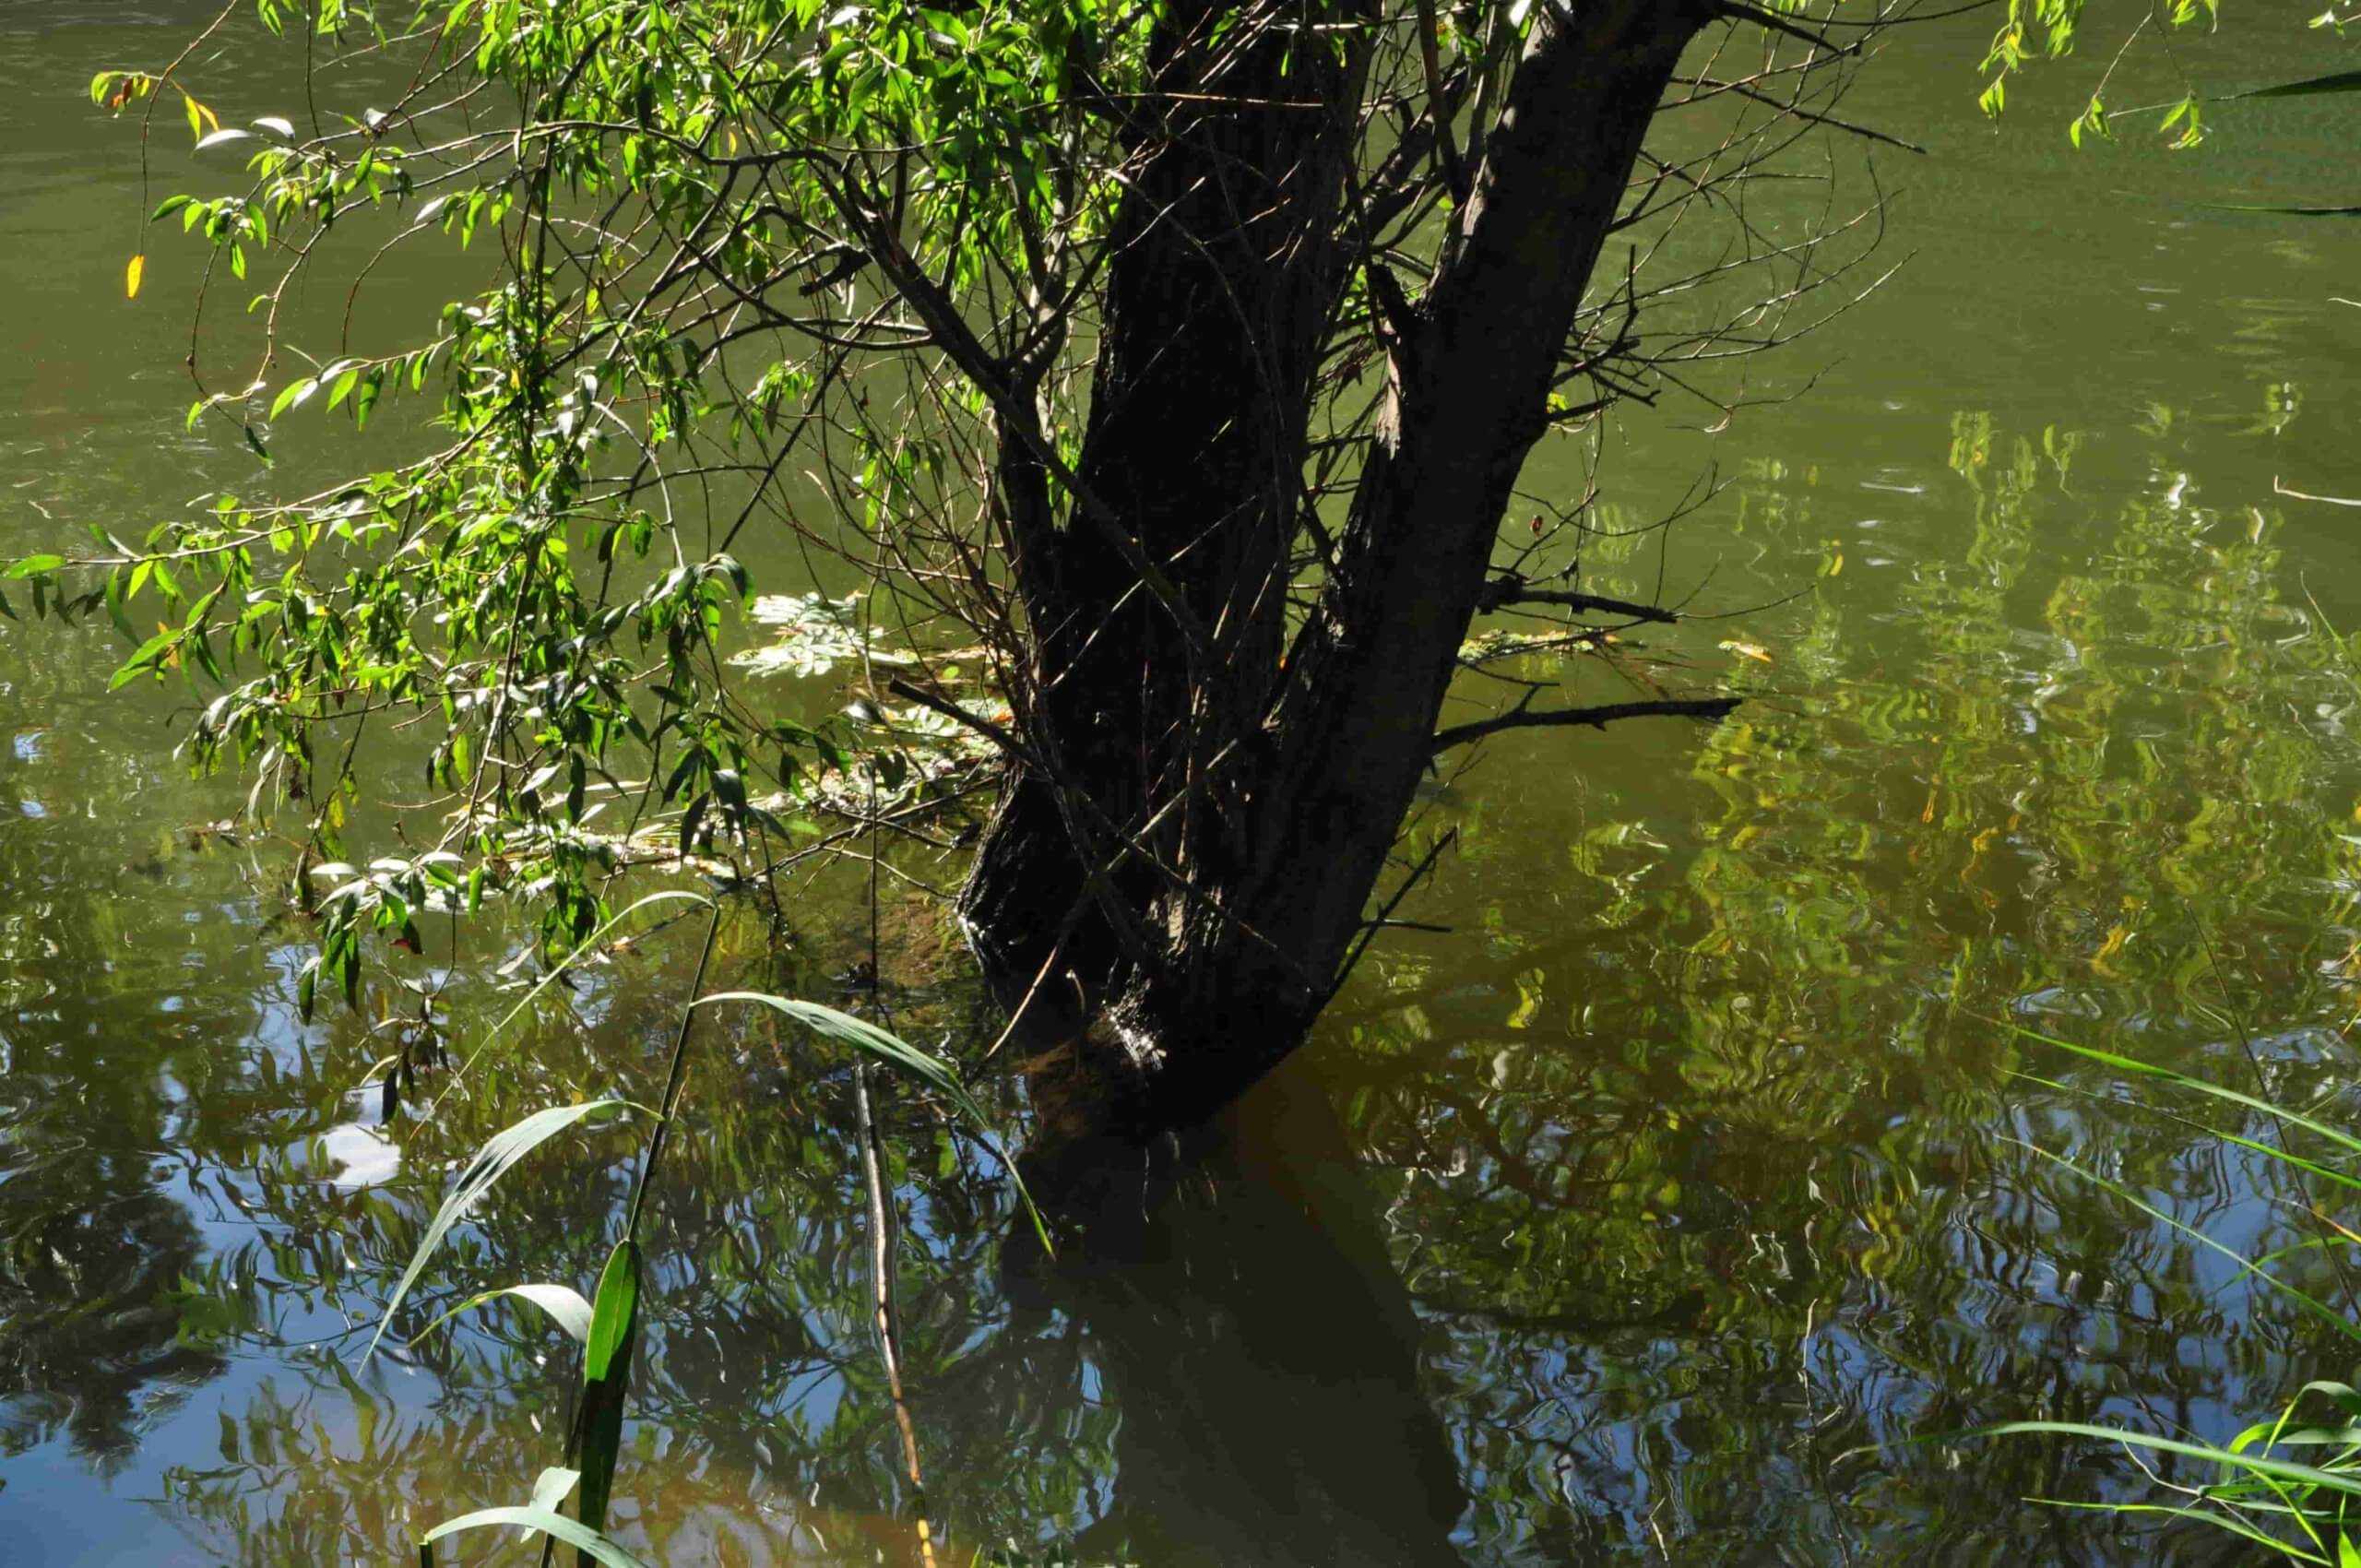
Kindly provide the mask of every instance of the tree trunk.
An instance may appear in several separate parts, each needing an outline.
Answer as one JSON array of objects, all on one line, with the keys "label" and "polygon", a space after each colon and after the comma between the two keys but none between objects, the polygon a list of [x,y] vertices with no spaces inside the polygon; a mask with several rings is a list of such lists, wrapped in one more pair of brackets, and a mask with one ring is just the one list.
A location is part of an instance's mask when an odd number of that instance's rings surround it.
[{"label": "tree trunk", "polygon": [[[1706,7],[1650,0],[1584,5],[1572,19],[1543,5],[1469,194],[1423,299],[1386,323],[1387,384],[1377,431],[1313,607],[1289,609],[1289,552],[1299,529],[1319,357],[1356,265],[1347,175],[1358,129],[1361,30],[1316,35],[1259,15],[1259,41],[1240,49],[1208,44],[1225,6],[1194,0],[1167,17],[1157,56],[1176,108],[1135,125],[1073,517],[1052,518],[1035,432],[1004,427],[1000,491],[1033,647],[1025,730],[1039,754],[1010,776],[961,906],[994,992],[1021,1019],[1050,1143],[1103,1133],[1131,1139],[1203,1119],[1299,1044],[1350,952],[1420,776],[1514,478],[1547,423],[1548,389],[1659,97]],[[1358,6],[1329,6],[1312,20],[1361,20]]]}]

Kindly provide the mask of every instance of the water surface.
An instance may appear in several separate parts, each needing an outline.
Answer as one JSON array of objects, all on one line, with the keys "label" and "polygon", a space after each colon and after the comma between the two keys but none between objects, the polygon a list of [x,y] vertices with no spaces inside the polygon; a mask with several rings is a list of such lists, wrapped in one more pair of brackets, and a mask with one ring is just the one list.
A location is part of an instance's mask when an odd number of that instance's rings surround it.
[{"label": "water surface", "polygon": [[[1589,700],[1725,681],[1753,698],[1729,723],[1505,738],[1435,784],[1406,849],[1457,836],[1406,917],[1340,996],[1306,1063],[1239,1114],[1240,1153],[1122,1257],[1004,1268],[1007,1197],[989,1159],[895,1100],[914,1413],[949,1550],[1077,1538],[1094,1559],[1166,1563],[2225,1562],[2218,1540],[2026,1503],[2138,1491],[2119,1455],[2038,1444],[1898,1447],[1897,1440],[2029,1415],[2144,1423],[2221,1440],[2346,1357],[2231,1265],[2044,1157],[2070,1156],[2241,1252],[2304,1240],[2310,1221],[2263,1163],[2141,1107],[2115,1078],[2008,1034],[2007,1019],[2351,1116],[2349,1023],[2361,1006],[2361,760],[2348,630],[2361,627],[2361,513],[2276,493],[2361,493],[2360,232],[2203,205],[2352,199],[2352,100],[2222,108],[2205,148],[2179,155],[2140,135],[2075,156],[2061,133],[2076,86],[2036,78],[1997,130],[1975,113],[1973,23],[1895,39],[1845,109],[1931,149],[1880,159],[1899,276],[1813,337],[1713,386],[1738,413],[1674,400],[1623,421],[1608,453],[1587,584],[1736,615],[1510,666]],[[457,1158],[516,1113],[597,1088],[652,1098],[694,944],[670,929],[601,970],[432,1117],[372,1087],[371,1064],[407,1041],[467,1047],[502,1006],[499,942],[433,955],[377,1013],[298,1020],[293,987],[311,933],[289,910],[287,846],[238,826],[236,781],[191,782],[168,753],[187,698],[169,687],[105,695],[118,633],[0,619],[0,1535],[27,1563],[397,1562],[424,1524],[523,1495],[563,1432],[567,1361],[544,1321],[501,1308],[357,1369],[352,1357]],[[908,1561],[907,1490],[867,1321],[848,1087],[833,1063],[745,1023],[708,1035],[653,1242],[661,1290],[621,1496],[622,1534],[656,1562]],[[173,53],[200,9],[16,0],[0,26],[0,554],[148,524],[217,488],[294,484],[360,450],[333,431],[294,436],[267,478],[233,437],[185,426],[190,254],[155,236],[140,299],[120,287],[145,209],[192,175],[184,137],[160,133],[144,179],[135,133],[88,106],[91,73]],[[625,1133],[557,1144],[518,1170],[436,1266],[434,1301],[525,1278],[589,1285],[628,1172]],[[858,876],[798,885],[784,952],[753,914],[724,928],[724,975],[833,1001],[867,935]],[[922,899],[887,897],[886,993],[912,1038],[975,1050],[997,1032]],[[248,22],[198,62],[225,116],[285,111],[289,65]],[[2225,89],[2319,69],[2318,42],[2273,24],[2192,47],[2184,61]],[[387,276],[369,309],[409,331],[450,291],[426,268]],[[1586,471],[1569,448],[1527,475],[1537,506],[1570,504]],[[1647,530],[1709,473],[1726,488],[1671,530]],[[2344,1287],[2315,1253],[2288,1266],[2334,1301]]]}]

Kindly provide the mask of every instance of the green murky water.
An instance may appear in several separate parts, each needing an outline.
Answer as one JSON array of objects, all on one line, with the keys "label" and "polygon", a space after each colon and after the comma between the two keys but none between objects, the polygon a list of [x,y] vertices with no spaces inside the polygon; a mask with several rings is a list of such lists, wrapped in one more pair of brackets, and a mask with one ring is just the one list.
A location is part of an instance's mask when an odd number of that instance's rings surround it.
[{"label": "green murky water", "polygon": [[[2134,1105],[2109,1076],[2006,1034],[2004,1018],[2355,1116],[2346,1026],[2361,1007],[2361,699],[2337,628],[2361,628],[2361,513],[2274,492],[2361,493],[2360,230],[2220,212],[2197,203],[2353,199],[2352,101],[2225,109],[2203,152],[2065,148],[2063,78],[1994,132],[1973,109],[1974,25],[1895,41],[1847,109],[1933,149],[1884,161],[1899,278],[1750,379],[1740,416],[1675,405],[1626,421],[1608,456],[1603,518],[1637,530],[1711,472],[1727,487],[1675,529],[1593,543],[1588,585],[1753,613],[1522,671],[1605,699],[1634,679],[1729,680],[1756,698],[1727,725],[1504,740],[1431,794],[1412,847],[1457,833],[1432,889],[1346,992],[1305,1066],[1240,1113],[1245,1170],[1130,1259],[1040,1277],[998,1265],[1006,1199],[988,1161],[899,1113],[913,1408],[950,1562],[981,1543],[1079,1536],[1096,1556],[1162,1563],[2216,1562],[2222,1541],[2023,1503],[2126,1494],[2140,1479],[2118,1456],[2066,1447],[1891,1447],[1891,1440],[2027,1415],[2144,1422],[2217,1439],[2350,1356],[2231,1264],[2036,1153],[2068,1154],[2241,1253],[2305,1240],[2310,1223],[2263,1162]],[[166,754],[177,696],[104,694],[117,634],[0,623],[0,1560],[38,1564],[397,1562],[421,1525],[524,1494],[565,1420],[547,1325],[501,1310],[356,1372],[350,1360],[457,1157],[518,1111],[598,1087],[646,1098],[686,980],[675,933],[589,977],[556,1020],[482,1067],[478,1094],[438,1108],[386,1104],[369,1066],[406,1039],[469,1046],[504,999],[495,947],[437,956],[435,1012],[299,1023],[292,994],[309,936],[285,907],[283,845],[214,830],[240,803],[234,783],[192,784]],[[745,1027],[712,1035],[691,1080],[694,1129],[659,1205],[648,1390],[619,1486],[624,1538],[668,1563],[909,1561],[898,1454],[865,1316],[859,1194],[844,1080]],[[215,487],[258,482],[243,449],[182,428],[191,276],[158,244],[139,301],[121,297],[140,215],[186,171],[183,139],[160,135],[146,199],[135,135],[88,107],[83,86],[105,64],[166,57],[203,18],[193,6],[14,0],[0,21],[0,553],[148,520]],[[437,1268],[437,1297],[523,1278],[587,1283],[626,1173],[622,1142],[592,1135],[524,1165]],[[751,919],[724,932],[730,977],[831,997],[866,920],[852,885],[801,888],[783,957]],[[888,898],[888,993],[916,1038],[974,1046],[991,1029],[923,906]],[[284,109],[290,72],[249,27],[203,60],[214,102],[241,117]],[[2221,87],[2299,74],[2319,59],[2275,30],[2215,40],[2189,59]],[[433,280],[392,275],[369,309],[432,309]],[[2333,1301],[2343,1285],[2316,1253],[2287,1266]],[[1570,499],[1571,465],[1528,476],[1541,503]],[[284,469],[350,459],[327,434]]]}]

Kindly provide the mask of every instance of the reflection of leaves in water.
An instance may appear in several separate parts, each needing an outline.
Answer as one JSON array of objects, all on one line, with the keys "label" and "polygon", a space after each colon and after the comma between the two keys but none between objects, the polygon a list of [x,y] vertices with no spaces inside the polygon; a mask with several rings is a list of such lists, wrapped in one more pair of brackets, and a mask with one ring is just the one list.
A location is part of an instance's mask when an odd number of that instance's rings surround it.
[{"label": "reflection of leaves in water", "polygon": [[[1704,737],[1688,778],[1647,795],[1605,780],[1532,794],[1500,786],[1460,826],[1468,870],[1420,915],[1484,934],[1486,957],[1430,959],[1413,937],[1387,945],[1330,1020],[1362,1133],[1404,1174],[1397,1246],[1452,1342],[1439,1364],[1471,1467],[1504,1479],[1465,1527],[1504,1555],[1537,1538],[1584,1561],[1655,1559],[1660,1528],[1681,1562],[1751,1561],[1777,1541],[1797,1561],[1881,1560],[1881,1543],[2117,1562],[2120,1524],[1995,1505],[2024,1492],[2087,1496],[2104,1479],[2058,1474],[2064,1454],[1899,1455],[1838,1468],[1838,1454],[1956,1420],[2119,1412],[2185,1423],[2324,1361],[2317,1326],[2213,1277],[2198,1248],[1992,1140],[2011,1123],[2096,1158],[2183,1218],[2235,1216],[2230,1241],[2302,1240],[2300,1211],[2254,1206],[2285,1182],[2182,1127],[2129,1126],[2106,1106],[2003,1081],[2015,1051],[1972,1014],[2074,1012],[2119,1048],[2248,1074],[2225,1004],[2280,1030],[2256,1049],[2295,1099],[2343,1092],[2330,1033],[2354,1008],[2354,849],[2343,837],[2361,758],[2326,716],[2353,702],[2339,647],[2290,593],[2274,514],[2214,507],[2198,479],[2169,466],[2123,503],[2086,503],[2070,485],[2087,456],[2071,433],[2021,439],[1977,414],[1952,426],[1953,486],[1925,504],[1961,514],[1957,531],[1879,534],[1874,590],[1834,578],[1780,632],[1777,688]],[[1814,490],[1766,464],[1738,486],[1738,536],[1801,570],[1825,555]],[[1503,747],[1494,776],[1525,777],[1529,759]],[[1563,861],[1538,862],[1530,846],[1555,833]],[[2227,1004],[2200,932],[2214,932]]]}]

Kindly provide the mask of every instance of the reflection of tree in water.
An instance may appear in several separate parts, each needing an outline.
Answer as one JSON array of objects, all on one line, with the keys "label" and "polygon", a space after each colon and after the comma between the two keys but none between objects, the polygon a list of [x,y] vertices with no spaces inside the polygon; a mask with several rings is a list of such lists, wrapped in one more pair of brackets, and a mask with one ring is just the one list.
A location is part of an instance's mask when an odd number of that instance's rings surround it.
[{"label": "reflection of tree in water", "polygon": [[[219,1356],[178,1343],[179,1317],[169,1296],[202,1251],[197,1232],[178,1202],[150,1191],[103,1194],[81,1180],[93,1172],[58,1163],[12,1174],[6,1187],[12,1226],[8,1253],[0,1269],[0,1451],[18,1454],[63,1431],[79,1452],[108,1469],[121,1467],[136,1446],[140,1428],[158,1411],[222,1369]],[[71,1183],[70,1196],[52,1190],[61,1179]]]},{"label": "reflection of tree in water", "polygon": [[1092,1229],[1055,1264],[1036,1265],[1039,1306],[1073,1315],[1120,1414],[1109,1505],[1076,1542],[1085,1559],[1178,1564],[1347,1562],[1415,1565],[1460,1562],[1449,1538],[1466,1503],[1456,1456],[1425,1385],[1418,1360],[1426,1334],[1383,1243],[1376,1204],[1319,1082],[1291,1063],[1231,1111],[1219,1147],[1204,1152],[1179,1180],[1136,1181],[1099,1198]]},{"label": "reflection of tree in water", "polygon": [[[227,961],[255,910],[241,906],[184,933],[152,892],[165,866],[117,871],[125,857],[94,828],[88,804],[125,805],[150,780],[143,766],[113,757],[74,726],[79,706],[32,671],[28,687],[0,687],[0,803],[14,819],[0,835],[0,886],[9,890],[9,908],[0,911],[0,1452],[18,1453],[59,1435],[103,1468],[120,1467],[135,1449],[141,1429],[222,1365],[215,1354],[180,1343],[172,1293],[204,1251],[197,1229],[170,1187],[188,1129],[169,1075],[251,1031],[254,1002],[243,993],[197,995],[190,967]],[[11,711],[20,699],[53,716],[37,730]],[[225,1062],[218,1074],[226,1084],[238,1073]]]}]

